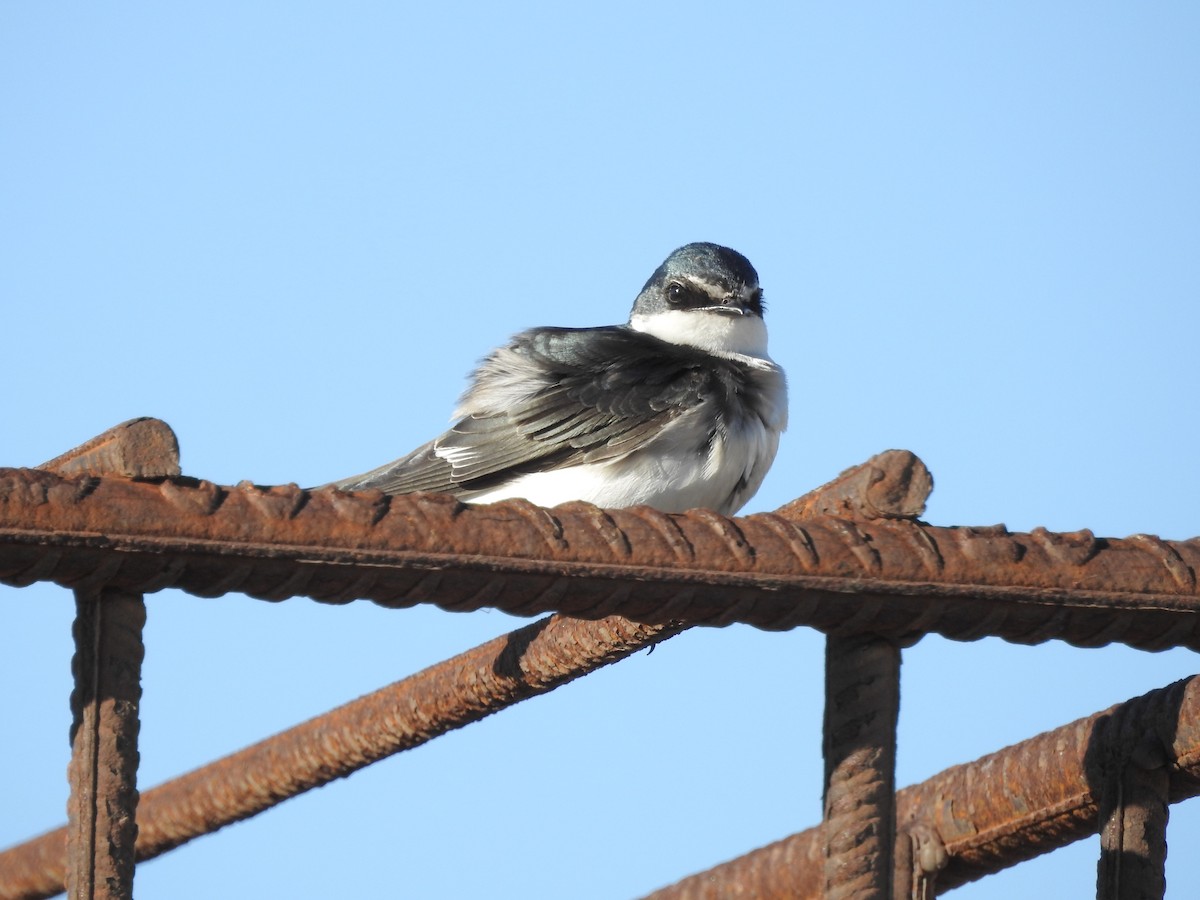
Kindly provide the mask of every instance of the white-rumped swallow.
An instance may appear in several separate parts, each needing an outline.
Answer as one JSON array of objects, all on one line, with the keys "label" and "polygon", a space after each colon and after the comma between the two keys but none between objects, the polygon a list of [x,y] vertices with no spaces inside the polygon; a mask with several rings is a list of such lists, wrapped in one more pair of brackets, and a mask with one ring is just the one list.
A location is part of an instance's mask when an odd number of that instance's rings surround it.
[{"label": "white-rumped swallow", "polygon": [[447,492],[474,504],[521,497],[543,507],[578,499],[611,508],[645,504],[670,513],[701,507],[732,515],[756,492],[773,460],[788,417],[785,372],[768,357],[763,297],[755,268],[738,252],[712,243],[691,243],[676,250],[658,267],[635,299],[628,324],[593,328],[538,327],[520,333],[482,362],[453,416],[457,421],[446,433],[392,463],[331,485],[346,490],[377,488],[387,493]]}]

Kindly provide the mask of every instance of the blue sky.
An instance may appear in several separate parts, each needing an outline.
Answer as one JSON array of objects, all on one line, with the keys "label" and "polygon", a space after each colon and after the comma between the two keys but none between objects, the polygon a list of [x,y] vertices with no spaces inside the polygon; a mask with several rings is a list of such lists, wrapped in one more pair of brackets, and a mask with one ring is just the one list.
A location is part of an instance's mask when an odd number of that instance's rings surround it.
[{"label": "blue sky", "polygon": [[[772,473],[746,512],[772,509],[882,449],[902,446],[920,454],[937,478],[928,521],[1187,538],[1199,534],[1200,482],[1195,470],[1200,294],[1200,8],[1188,3],[883,5],[611,3],[599,7],[205,2],[161,5],[5,4],[0,10],[0,377],[9,388],[0,428],[0,464],[32,466],[134,415],[158,415],[179,433],[185,473],[219,482],[319,483],[391,460],[441,430],[475,360],[511,333],[532,325],[622,322],[642,282],[670,249],[694,239],[728,243],[755,262],[767,293],[773,355],[790,373],[792,423]],[[820,812],[821,636],[702,629],[139,867],[138,897],[280,896],[631,897],[816,823]],[[519,625],[507,615],[196,598],[169,591],[149,597],[140,784],[151,786]],[[905,652],[898,780],[903,785],[1197,671],[1194,654],[926,640]],[[72,602],[68,591],[0,588],[0,673],[10,730],[0,749],[0,846],[59,824],[64,818]],[[1088,895],[1094,890],[1095,838],[957,892],[963,899]],[[1173,807],[1168,896],[1190,897],[1200,883],[1200,809]]]}]

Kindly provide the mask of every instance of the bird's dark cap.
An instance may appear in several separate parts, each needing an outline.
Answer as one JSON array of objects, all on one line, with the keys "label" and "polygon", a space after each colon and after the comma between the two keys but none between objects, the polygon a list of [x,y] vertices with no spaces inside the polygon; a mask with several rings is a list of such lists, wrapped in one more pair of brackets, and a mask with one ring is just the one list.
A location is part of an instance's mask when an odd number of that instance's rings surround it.
[{"label": "bird's dark cap", "polygon": [[747,258],[733,249],[709,242],[698,242],[687,244],[673,251],[651,276],[642,291],[675,275],[692,275],[729,284],[758,285],[758,274]]}]

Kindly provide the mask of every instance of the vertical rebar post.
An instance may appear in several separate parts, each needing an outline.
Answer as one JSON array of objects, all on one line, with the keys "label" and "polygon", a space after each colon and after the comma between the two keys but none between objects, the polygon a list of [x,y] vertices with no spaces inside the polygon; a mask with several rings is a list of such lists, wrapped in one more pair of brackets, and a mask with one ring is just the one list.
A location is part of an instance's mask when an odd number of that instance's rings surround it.
[{"label": "vertical rebar post", "polygon": [[1097,900],[1162,900],[1165,894],[1166,831],[1169,813],[1169,774],[1166,751],[1149,730],[1140,734],[1131,732],[1127,716],[1109,718],[1108,725],[1122,732],[1111,742],[1106,762],[1099,812],[1101,845],[1097,886]]},{"label": "vertical rebar post", "polygon": [[824,825],[825,833],[824,896],[829,900],[892,900],[895,834],[894,777],[899,696],[900,648],[891,641],[867,635],[828,636],[826,640],[826,699],[823,731],[825,764]]},{"label": "vertical rebar post", "polygon": [[[140,677],[144,651],[142,632],[147,612],[142,594],[112,589],[98,583],[75,588],[76,616],[73,627],[74,641],[71,744],[72,754],[68,770],[69,783],[66,887],[71,900],[127,900],[131,898],[135,863],[139,710],[141,691]],[[155,419],[137,419],[118,426],[41,467],[63,474],[119,474],[134,477],[179,475],[177,442],[169,427]]]},{"label": "vertical rebar post", "polygon": [[135,859],[138,751],[140,674],[144,653],[142,634],[146,613],[142,594],[101,589],[76,591],[75,650],[72,666],[75,685],[71,700],[73,722],[71,732],[72,753],[69,770],[67,890],[70,898],[131,898]]},{"label": "vertical rebar post", "polygon": [[[823,824],[825,839],[823,883],[825,898],[864,898],[892,900],[896,860],[895,780],[896,730],[899,706],[900,647],[894,642],[866,634],[850,632],[826,636],[826,689],[823,738],[825,769]],[[822,502],[796,501],[779,512],[795,520],[824,513],[861,521],[882,518],[917,518],[923,511],[934,481],[921,460],[909,452],[892,450],[880,454],[813,493]]]}]

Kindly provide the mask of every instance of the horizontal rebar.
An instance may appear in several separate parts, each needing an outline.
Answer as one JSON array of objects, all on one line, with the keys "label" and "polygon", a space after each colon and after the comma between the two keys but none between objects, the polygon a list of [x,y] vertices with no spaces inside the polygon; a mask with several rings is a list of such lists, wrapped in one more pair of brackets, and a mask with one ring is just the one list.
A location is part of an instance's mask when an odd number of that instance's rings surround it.
[{"label": "horizontal rebar", "polygon": [[[1200,795],[1200,676],[1194,676],[965,764],[950,768],[920,784],[899,791],[896,800],[898,829],[916,825],[933,830],[940,838],[950,859],[936,879],[939,893],[1097,833],[1107,758],[1149,753],[1161,760],[1169,775],[1171,803]],[[811,828],[647,895],[646,900],[710,900],[731,896],[766,898],[819,898],[822,890],[821,829]]]},{"label": "horizontal rebar", "polygon": [[771,513],[731,519],[701,510],[670,516],[645,507],[611,511],[576,502],[548,510],[520,501],[468,507],[445,495],[385,495],[243,484],[229,488],[191,479],[66,478],[34,470],[0,469],[0,579],[13,585],[48,579],[73,588],[101,583],[143,593],[173,586],[204,596],[236,591],[269,600],[305,595],[327,603],[366,597],[389,607],[431,602],[455,611],[492,607],[523,616],[554,611],[586,619],[618,614],[637,621],[719,625],[740,622],[777,630],[800,626],[901,638],[930,632],[965,641],[991,635],[1029,644],[1058,638],[1086,647],[1118,641],[1147,650],[1183,645],[1200,650],[1200,605],[1194,571],[1200,567],[1200,540],[1166,541],[1154,537],[1096,538],[1090,532],[1013,534],[1002,528],[934,527],[906,520],[859,522],[825,515],[798,522]]}]

